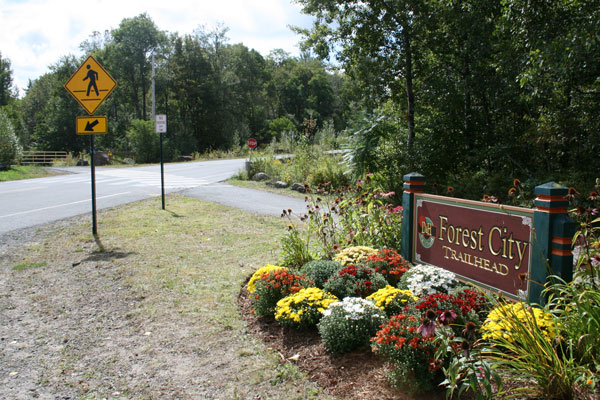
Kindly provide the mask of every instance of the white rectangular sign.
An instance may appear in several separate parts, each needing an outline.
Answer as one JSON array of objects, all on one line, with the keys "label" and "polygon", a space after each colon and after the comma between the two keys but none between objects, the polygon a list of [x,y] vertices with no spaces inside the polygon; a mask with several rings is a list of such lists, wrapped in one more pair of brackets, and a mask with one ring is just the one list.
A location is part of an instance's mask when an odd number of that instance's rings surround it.
[{"label": "white rectangular sign", "polygon": [[158,133],[166,133],[167,131],[167,119],[166,115],[162,114],[159,115],[156,115],[155,125],[157,134]]}]

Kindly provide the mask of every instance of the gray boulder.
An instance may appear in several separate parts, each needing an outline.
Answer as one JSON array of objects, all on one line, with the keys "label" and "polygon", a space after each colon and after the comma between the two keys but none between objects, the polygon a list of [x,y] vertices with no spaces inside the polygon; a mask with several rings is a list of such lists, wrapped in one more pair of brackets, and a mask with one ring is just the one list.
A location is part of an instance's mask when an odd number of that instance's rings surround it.
[{"label": "gray boulder", "polygon": [[252,178],[252,180],[257,181],[261,181],[269,179],[269,177],[266,173],[262,172],[258,172],[260,173],[256,173]]},{"label": "gray boulder", "polygon": [[101,166],[108,165],[109,163],[109,157],[107,152],[96,152],[94,155],[94,162],[95,166]]},{"label": "gray boulder", "polygon": [[299,183],[295,183],[291,186],[291,190],[292,190],[296,191],[300,193],[304,193],[306,192],[305,187],[303,184]]},{"label": "gray boulder", "polygon": [[277,181],[274,183],[274,187],[280,189],[286,188],[290,185],[286,182],[282,181]]}]

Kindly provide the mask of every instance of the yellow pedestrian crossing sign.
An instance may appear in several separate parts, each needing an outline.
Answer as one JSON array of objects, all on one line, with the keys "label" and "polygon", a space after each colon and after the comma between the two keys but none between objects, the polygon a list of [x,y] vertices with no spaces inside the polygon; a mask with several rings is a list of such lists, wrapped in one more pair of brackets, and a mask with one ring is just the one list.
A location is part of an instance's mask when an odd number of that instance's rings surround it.
[{"label": "yellow pedestrian crossing sign", "polygon": [[116,82],[104,68],[96,61],[94,57],[89,56],[63,87],[70,93],[91,116],[110,94],[116,86]]}]

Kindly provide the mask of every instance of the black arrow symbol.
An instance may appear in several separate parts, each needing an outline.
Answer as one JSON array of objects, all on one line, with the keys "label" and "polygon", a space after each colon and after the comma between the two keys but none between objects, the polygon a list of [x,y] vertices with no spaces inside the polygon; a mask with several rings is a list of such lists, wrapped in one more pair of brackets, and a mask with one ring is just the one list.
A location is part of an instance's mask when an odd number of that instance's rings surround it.
[{"label": "black arrow symbol", "polygon": [[84,130],[87,131],[93,132],[93,128],[100,122],[96,119],[95,121],[91,122],[88,121]]}]

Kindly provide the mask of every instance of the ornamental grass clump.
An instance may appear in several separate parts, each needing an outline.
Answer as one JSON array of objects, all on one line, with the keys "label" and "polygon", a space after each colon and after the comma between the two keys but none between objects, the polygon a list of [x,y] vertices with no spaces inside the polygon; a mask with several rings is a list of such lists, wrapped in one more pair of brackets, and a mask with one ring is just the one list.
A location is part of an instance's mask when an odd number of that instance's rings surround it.
[{"label": "ornamental grass clump", "polygon": [[330,304],[329,308],[323,312],[323,316],[318,325],[318,329],[326,349],[333,354],[340,355],[368,345],[370,340],[375,334],[381,325],[387,318],[384,312],[371,301],[357,297],[347,297],[343,301]]},{"label": "ornamental grass clump", "polygon": [[390,285],[396,286],[406,271],[410,268],[410,264],[398,253],[394,250],[383,249],[385,250],[380,250],[375,254],[368,256],[365,264],[376,270],[376,272],[381,273]]},{"label": "ornamental grass clump", "polygon": [[287,268],[274,265],[270,264],[266,264],[254,272],[247,284],[247,289],[250,294],[254,293],[256,289],[255,284],[256,281],[261,279],[264,274],[268,274],[269,272],[281,269],[287,269]]},{"label": "ornamental grass clump", "polygon": [[386,286],[387,282],[383,276],[370,267],[361,264],[355,265],[351,264],[342,268],[327,281],[324,286],[324,290],[330,292],[341,299],[347,297],[360,297],[364,298]]},{"label": "ornamental grass clump", "polygon": [[302,266],[300,270],[304,273],[314,282],[315,286],[322,289],[327,281],[329,279],[339,270],[342,268],[341,264],[338,262],[330,260],[315,260],[307,263]]},{"label": "ornamental grass clump", "polygon": [[368,256],[377,254],[378,250],[367,246],[354,246],[346,248],[338,253],[333,257],[333,260],[338,262],[344,266],[352,264],[357,264],[367,260]]},{"label": "ornamental grass clump", "polygon": [[491,311],[482,328],[485,343],[484,356],[492,362],[496,371],[510,379],[516,386],[512,388],[510,395],[514,398],[529,398],[586,399],[598,398],[598,394],[593,386],[596,380],[597,366],[590,367],[584,364],[574,355],[574,350],[581,344],[568,341],[567,337],[559,334],[560,320],[549,312],[548,306],[544,309],[522,303],[500,304]]},{"label": "ornamental grass clump", "polygon": [[389,316],[401,313],[408,305],[413,303],[418,300],[409,290],[402,290],[389,285],[386,286],[367,297],[367,300],[371,300]]},{"label": "ornamental grass clump", "polygon": [[313,286],[313,283],[303,274],[297,274],[285,269],[276,269],[262,275],[260,279],[255,281],[255,290],[251,298],[254,312],[257,315],[265,317],[274,315],[274,310],[278,301],[291,294],[296,293],[304,288]]},{"label": "ornamental grass clump", "polygon": [[375,337],[371,339],[372,351],[390,363],[393,367],[387,375],[388,381],[394,386],[414,392],[429,390],[441,382],[441,363],[435,360],[435,354],[437,345],[434,337],[424,336],[419,332],[421,321],[415,315],[399,314],[391,317],[389,321],[376,333]]},{"label": "ornamental grass clump", "polygon": [[323,312],[333,303],[339,301],[336,297],[316,287],[300,289],[298,292],[285,297],[277,302],[275,310],[275,318],[281,325],[298,329],[308,328],[317,324],[323,316]]},{"label": "ornamental grass clump", "polygon": [[402,289],[408,289],[416,296],[420,298],[433,293],[439,292],[444,293],[448,293],[459,284],[454,273],[437,267],[421,264],[419,264],[409,269],[402,277],[399,282],[398,287]]}]

